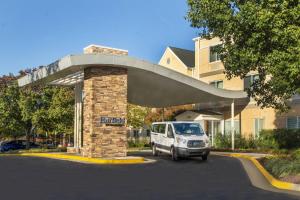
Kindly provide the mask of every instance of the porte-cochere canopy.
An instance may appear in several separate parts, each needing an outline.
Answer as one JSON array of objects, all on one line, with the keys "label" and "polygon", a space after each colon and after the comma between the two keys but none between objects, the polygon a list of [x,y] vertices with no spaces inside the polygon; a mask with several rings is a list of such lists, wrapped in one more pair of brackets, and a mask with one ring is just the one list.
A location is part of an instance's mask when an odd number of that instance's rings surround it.
[{"label": "porte-cochere canopy", "polygon": [[55,62],[21,78],[18,81],[20,87],[32,84],[48,84],[55,85],[72,86],[84,80],[84,69],[90,67],[101,67],[105,66],[116,67],[122,67],[128,69],[128,102],[142,106],[155,107],[164,107],[187,104],[199,103],[209,107],[230,105],[233,99],[236,104],[241,104],[245,105],[249,100],[245,91],[235,91],[216,88],[194,78],[182,74],[162,66],[138,59],[127,56],[119,55],[93,54],[84,54],[80,55],[69,55]]}]

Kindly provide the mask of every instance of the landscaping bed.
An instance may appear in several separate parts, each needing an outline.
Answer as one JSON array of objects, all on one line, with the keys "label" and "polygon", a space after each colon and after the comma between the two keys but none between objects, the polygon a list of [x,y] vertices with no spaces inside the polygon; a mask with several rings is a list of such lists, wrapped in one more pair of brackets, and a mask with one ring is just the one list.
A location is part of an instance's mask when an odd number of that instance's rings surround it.
[{"label": "landscaping bed", "polygon": [[267,157],[263,158],[258,161],[263,165],[266,170],[276,178],[282,181],[289,182],[297,184],[300,184],[300,149],[297,150],[290,154],[282,154]]}]

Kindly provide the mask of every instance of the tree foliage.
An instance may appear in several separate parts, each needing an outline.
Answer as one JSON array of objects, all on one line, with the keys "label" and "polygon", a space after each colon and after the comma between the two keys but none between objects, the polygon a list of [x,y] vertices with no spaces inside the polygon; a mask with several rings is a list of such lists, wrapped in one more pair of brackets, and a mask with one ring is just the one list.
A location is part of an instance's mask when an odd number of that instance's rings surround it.
[{"label": "tree foliage", "polygon": [[145,123],[145,119],[148,114],[150,110],[149,108],[139,106],[131,104],[128,104],[128,106],[127,111],[128,109],[127,122],[128,126],[130,126],[134,128],[142,128]]},{"label": "tree foliage", "polygon": [[72,88],[47,86],[36,87],[29,87],[19,88],[16,82],[16,77],[11,75],[0,77],[0,135],[8,137],[16,137],[26,135],[27,140],[38,130],[42,132],[50,134],[54,133],[67,134],[71,134],[73,129],[74,107],[74,94]]},{"label": "tree foliage", "polygon": [[187,17],[193,27],[199,28],[200,35],[205,38],[219,37],[224,44],[217,50],[220,54],[221,59],[224,64],[227,78],[231,78],[237,76],[243,78],[250,72],[258,72],[260,78],[253,83],[251,88],[247,90],[248,94],[255,99],[260,106],[265,107],[272,107],[283,111],[287,109],[287,100],[300,91],[300,6],[298,0],[251,0],[247,1],[243,0],[188,0],[189,9]]},{"label": "tree foliage", "polygon": [[20,95],[18,87],[15,83],[10,84],[12,85],[4,84],[0,88],[0,131],[1,135],[5,137],[6,136],[17,137],[23,135],[24,135],[24,124],[22,120],[20,107],[19,106],[19,101]]}]

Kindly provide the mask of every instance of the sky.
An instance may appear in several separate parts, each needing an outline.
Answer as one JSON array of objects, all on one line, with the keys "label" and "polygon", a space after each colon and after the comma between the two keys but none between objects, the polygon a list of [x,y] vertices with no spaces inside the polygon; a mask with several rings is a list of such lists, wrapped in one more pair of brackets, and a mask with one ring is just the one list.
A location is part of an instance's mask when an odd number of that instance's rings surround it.
[{"label": "sky", "polygon": [[71,54],[82,54],[83,48],[91,44],[95,44],[128,50],[130,56],[146,60],[154,63],[158,62],[164,51],[167,46],[172,46],[194,50],[193,38],[197,36],[198,30],[190,27],[189,22],[184,19],[188,8],[185,0],[46,0],[0,0],[0,75],[11,73],[17,74],[22,69],[36,67],[49,64],[58,59]]}]

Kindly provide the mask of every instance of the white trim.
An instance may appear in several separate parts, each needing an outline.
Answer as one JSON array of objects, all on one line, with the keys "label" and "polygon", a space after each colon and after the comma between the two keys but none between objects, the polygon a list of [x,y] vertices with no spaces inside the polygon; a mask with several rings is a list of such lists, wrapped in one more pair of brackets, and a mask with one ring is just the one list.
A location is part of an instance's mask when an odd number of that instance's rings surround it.
[{"label": "white trim", "polygon": [[[212,47],[213,46],[215,46],[223,44],[223,43],[219,41],[211,44],[208,45],[210,46],[204,46],[199,48],[199,50],[200,50]],[[202,46],[201,44],[200,46]]]},{"label": "white trim", "polygon": [[223,118],[221,121],[221,130],[223,136],[225,133],[225,121]]},{"label": "white trim", "polygon": [[108,49],[120,51],[127,52],[128,54],[128,50],[121,49],[109,47],[107,46],[98,45],[94,44],[91,44],[89,45],[83,49],[86,50],[89,48],[95,46],[93,47]]},{"label": "white trim", "polygon": [[245,77],[248,76],[252,76],[259,75],[259,73],[257,72],[251,72],[247,73]]},{"label": "white trim", "polygon": [[[223,62],[221,60],[217,60],[217,61],[210,62],[207,64],[214,64],[222,62],[221,63]],[[209,58],[210,60],[210,55]],[[217,70],[219,70],[218,68]]]},{"label": "white trim", "polygon": [[201,37],[196,37],[192,39],[194,41],[201,40]]},{"label": "white trim", "polygon": [[164,52],[158,63],[160,66],[163,58],[164,58],[167,51],[168,47],[167,47]]}]

